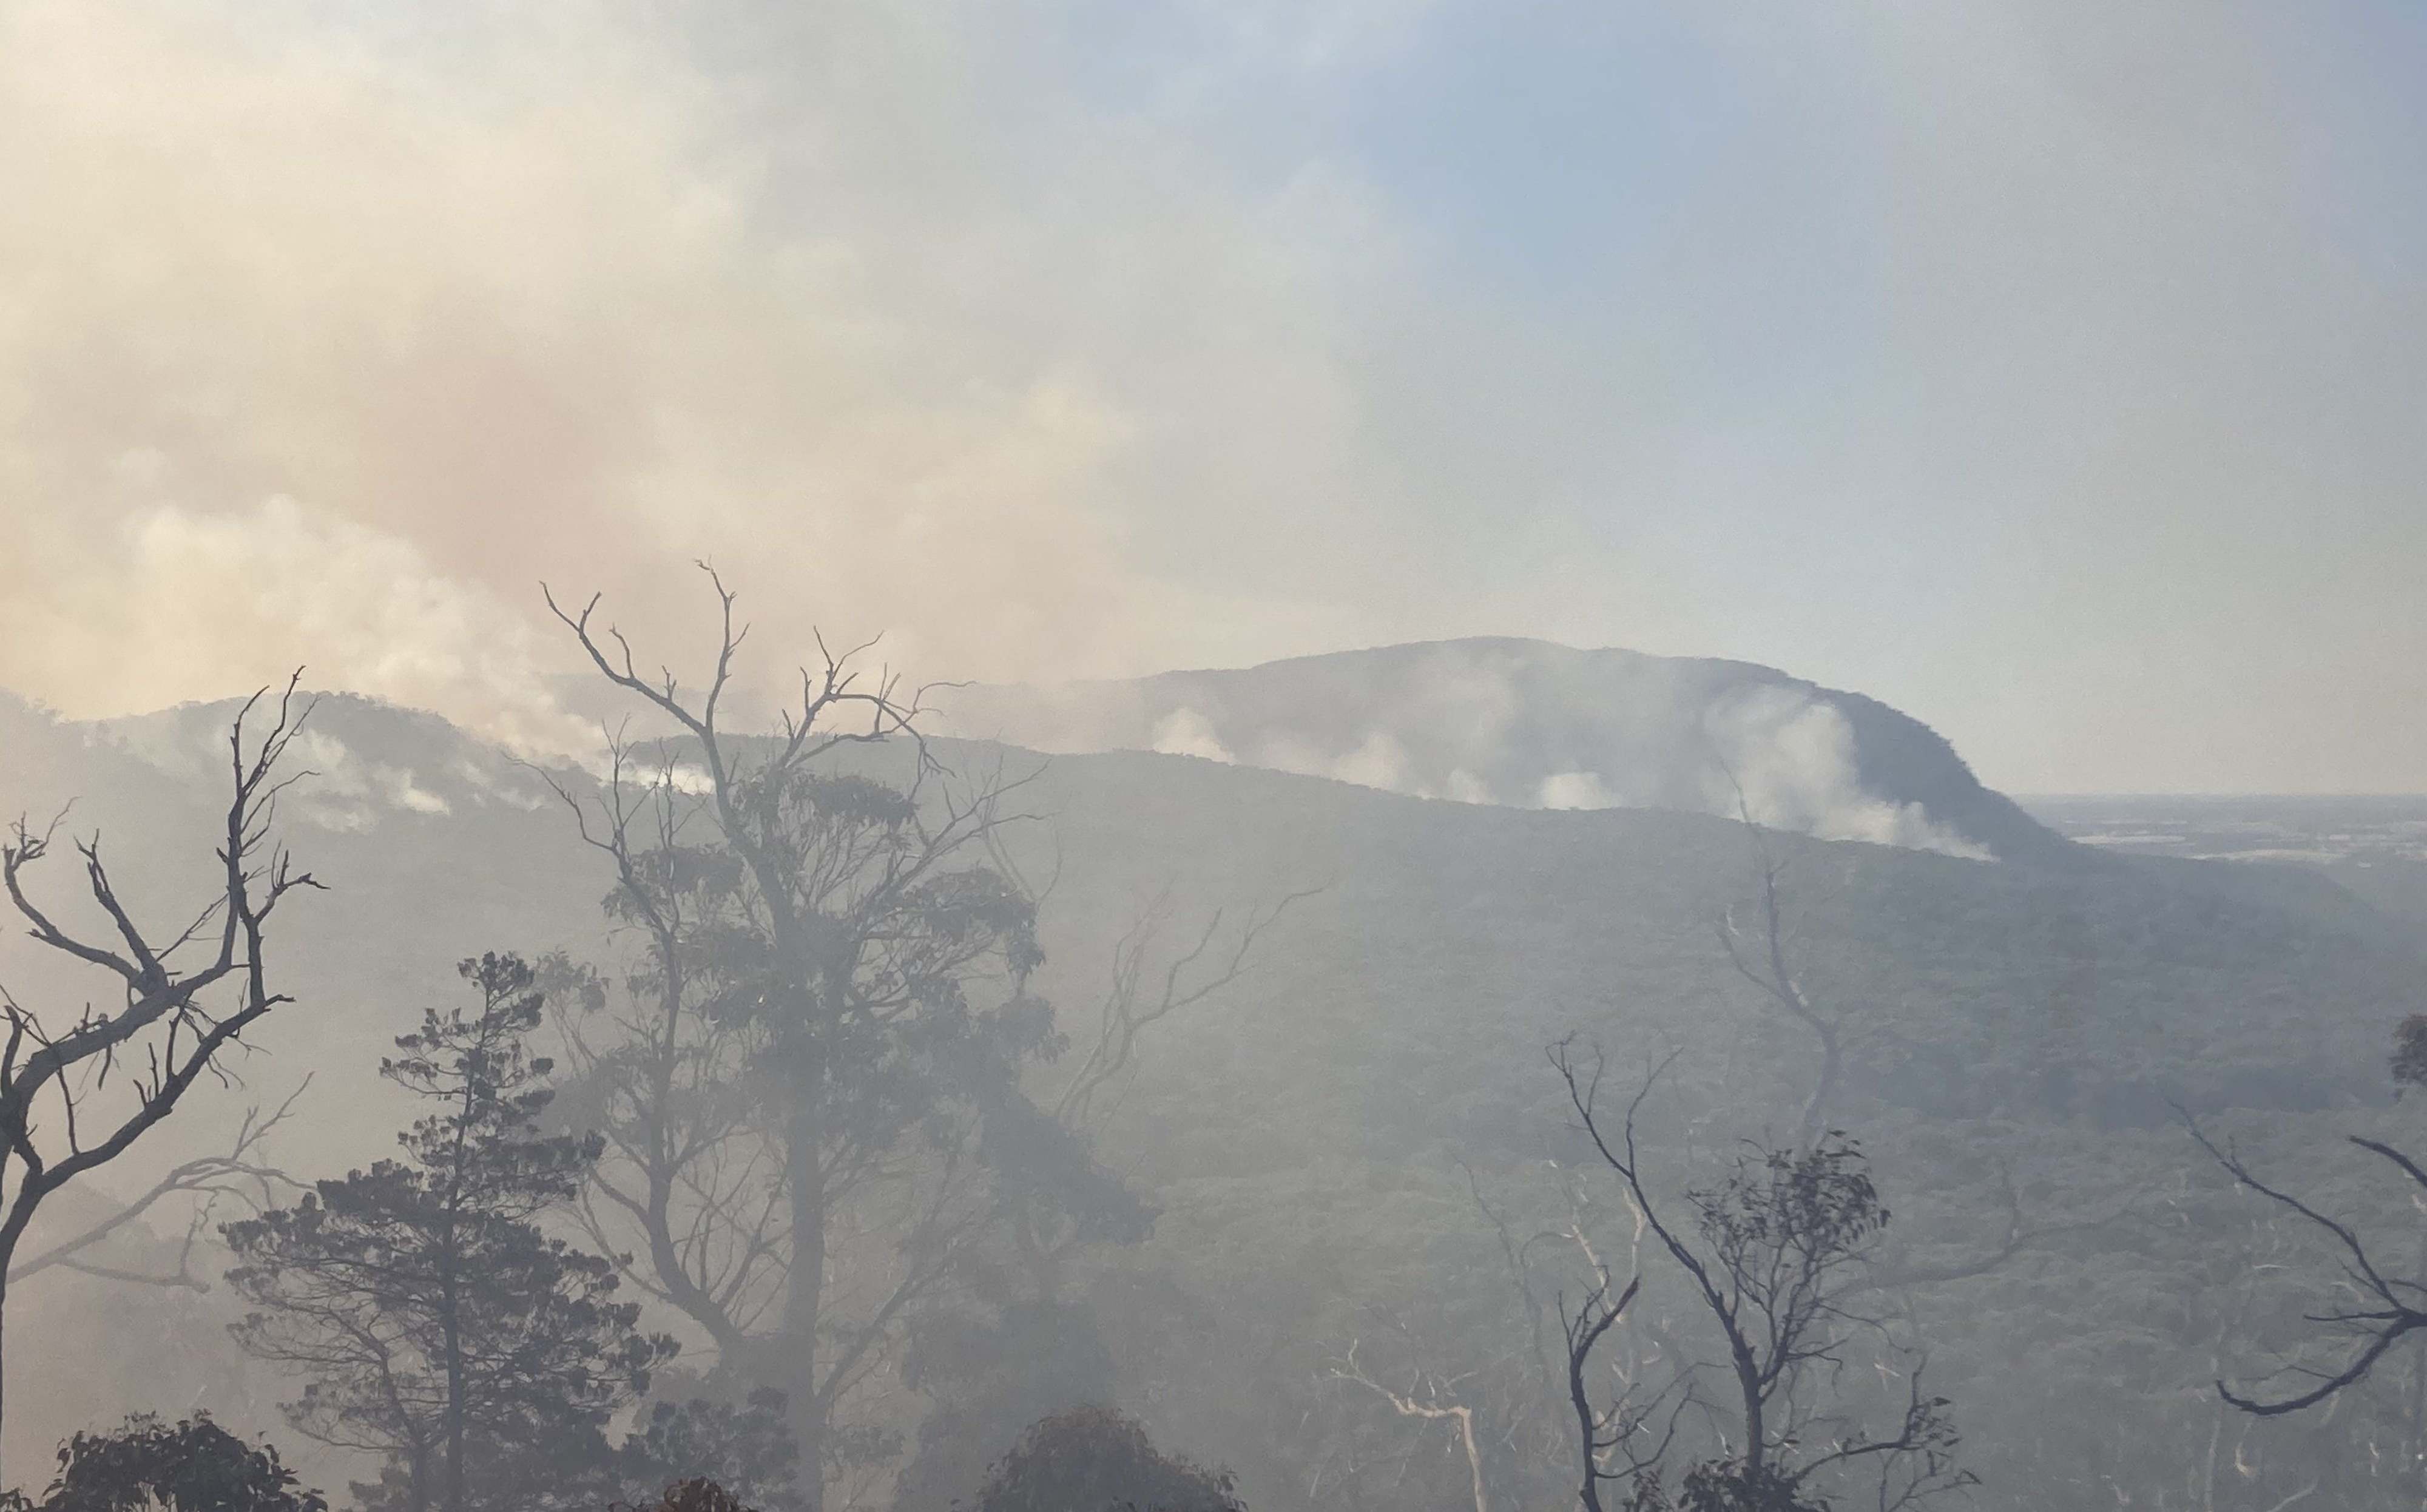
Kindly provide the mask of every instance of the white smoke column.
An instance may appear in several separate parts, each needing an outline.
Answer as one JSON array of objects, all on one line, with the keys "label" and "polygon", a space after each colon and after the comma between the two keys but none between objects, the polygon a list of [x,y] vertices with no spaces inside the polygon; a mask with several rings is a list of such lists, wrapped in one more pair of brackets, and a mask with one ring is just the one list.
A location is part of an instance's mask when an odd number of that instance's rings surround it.
[{"label": "white smoke column", "polygon": [[[1210,721],[1192,707],[1182,707],[1175,710],[1156,725],[1149,747],[1159,754],[1190,756],[1227,764],[1234,763],[1236,758],[1219,738]],[[1085,748],[1064,746],[1058,742],[1040,745],[1040,749]]]},{"label": "white smoke column", "polygon": [[1708,772],[1702,788],[1710,812],[1734,816],[1739,798],[1752,821],[1773,828],[1807,833],[1823,839],[1852,839],[1987,860],[1989,853],[1946,826],[1932,821],[1919,804],[1893,802],[1864,790],[1858,779],[1853,729],[1839,708],[1800,690],[1767,687],[1727,695],[1709,710],[1704,723],[1724,769]]}]

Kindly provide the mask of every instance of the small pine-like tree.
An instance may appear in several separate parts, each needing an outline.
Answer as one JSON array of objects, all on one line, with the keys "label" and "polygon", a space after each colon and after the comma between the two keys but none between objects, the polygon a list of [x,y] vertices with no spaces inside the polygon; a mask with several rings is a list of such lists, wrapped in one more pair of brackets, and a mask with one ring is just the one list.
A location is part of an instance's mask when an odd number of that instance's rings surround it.
[{"label": "small pine-like tree", "polygon": [[416,1512],[506,1512],[595,1504],[609,1455],[602,1430],[673,1346],[637,1332],[638,1306],[617,1302],[611,1262],[546,1234],[537,1220],[574,1195],[600,1151],[595,1136],[544,1136],[536,1121],[548,1100],[549,1061],[528,1050],[543,1009],[531,968],[518,958],[490,954],[459,968],[478,993],[478,1012],[432,1010],[381,1066],[382,1076],[430,1102],[433,1110],[399,1135],[404,1155],[319,1184],[299,1203],[226,1227],[239,1262],[228,1279],[256,1309],[233,1329],[249,1352],[302,1374],[306,1390],[285,1411],[298,1429],[330,1445],[376,1451],[387,1458],[381,1481],[354,1488],[367,1508]]}]

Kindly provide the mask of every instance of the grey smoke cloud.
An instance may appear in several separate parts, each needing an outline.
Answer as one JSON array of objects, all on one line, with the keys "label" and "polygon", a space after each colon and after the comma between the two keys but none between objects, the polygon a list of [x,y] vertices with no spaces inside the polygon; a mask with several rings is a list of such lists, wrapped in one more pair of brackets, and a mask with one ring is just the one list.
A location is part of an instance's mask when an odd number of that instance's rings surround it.
[{"label": "grey smoke cloud", "polygon": [[[976,38],[916,56],[920,18],[833,15],[835,66],[861,54],[891,73],[759,119],[748,77],[727,74],[624,7],[432,7],[428,35],[371,36],[290,8],[164,3],[114,8],[25,4],[0,16],[0,176],[15,210],[1,236],[0,458],[8,557],[37,565],[0,609],[0,679],[75,712],[117,712],[241,686],[304,660],[325,680],[440,708],[518,740],[551,741],[542,675],[563,658],[537,610],[536,579],[610,591],[626,624],[698,630],[701,586],[670,567],[712,557],[747,593],[776,677],[821,622],[847,634],[889,628],[893,655],[934,672],[1088,664],[1116,626],[1132,657],[1180,649],[1179,626],[1324,626],[1330,610],[1153,581],[1121,553],[1103,480],[1169,404],[1262,394],[1263,420],[1346,381],[1318,346],[1287,337],[1311,299],[1292,261],[1356,235],[1347,210],[1304,246],[1287,218],[1327,218],[1331,191],[1311,181],[1277,209],[1158,171],[1153,203],[1109,220],[1083,203],[1061,218],[959,197],[983,180],[986,144],[953,104]],[[1165,395],[1124,393],[1116,368],[1164,354],[1151,324],[1105,351],[1130,305],[1178,304],[1181,287],[1255,328],[1189,354]],[[1319,419],[1274,433],[1276,470],[1323,472]],[[1070,187],[1099,199],[1150,165],[1114,159]],[[1064,294],[1084,262],[1125,268],[1130,287]]]},{"label": "grey smoke cloud", "polygon": [[2324,8],[2198,3],[1508,8],[1399,0],[1140,8],[1117,29],[1079,3],[511,7],[456,0],[396,9],[205,0],[19,1],[0,18],[0,683],[89,715],[246,689],[293,665],[544,748],[586,738],[548,695],[565,658],[532,584],[600,589],[650,646],[700,631],[702,600],[676,564],[712,557],[747,593],[771,676],[827,626],[924,675],[1019,680],[1117,675],[1444,635],[1506,633],[1771,662],[1924,713],[2004,788],[2416,788],[2427,775],[2427,625],[2407,610],[2427,542],[2422,201],[2427,152],[2415,14],[2390,1]]}]

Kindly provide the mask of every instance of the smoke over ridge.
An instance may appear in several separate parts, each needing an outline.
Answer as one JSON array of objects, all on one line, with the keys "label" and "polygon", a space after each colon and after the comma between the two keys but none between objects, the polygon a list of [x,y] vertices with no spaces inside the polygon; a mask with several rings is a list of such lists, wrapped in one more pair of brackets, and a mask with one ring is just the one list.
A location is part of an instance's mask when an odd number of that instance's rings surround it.
[{"label": "smoke over ridge", "polygon": [[1979,783],[1943,740],[1883,706],[1749,664],[1569,648],[1524,641],[1479,640],[1419,644],[1290,660],[1240,671],[1171,673],[1130,681],[962,689],[948,694],[943,709],[955,732],[1059,752],[1142,749],[1308,774],[1432,799],[1543,808],[1661,807],[1751,818],[1772,828],[1976,857],[2047,850],[2048,837]]}]

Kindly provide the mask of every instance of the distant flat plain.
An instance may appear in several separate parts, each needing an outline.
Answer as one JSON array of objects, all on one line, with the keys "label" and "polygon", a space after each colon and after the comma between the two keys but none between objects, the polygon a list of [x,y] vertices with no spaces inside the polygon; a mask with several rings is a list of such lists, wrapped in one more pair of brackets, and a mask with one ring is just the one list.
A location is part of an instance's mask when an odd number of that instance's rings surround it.
[{"label": "distant flat plain", "polygon": [[2016,801],[2032,816],[2073,840],[2129,854],[2207,859],[2285,862],[2331,868],[2382,862],[2427,863],[2427,795],[2297,796],[2237,795],[2019,795]]}]

